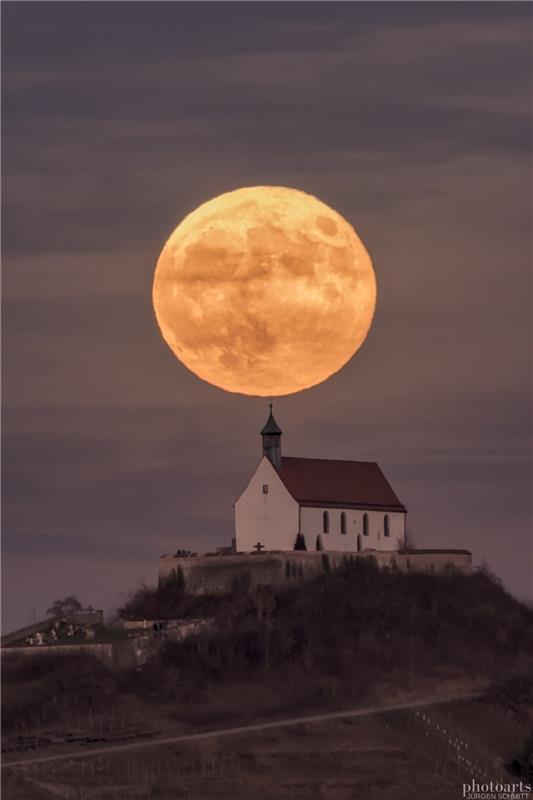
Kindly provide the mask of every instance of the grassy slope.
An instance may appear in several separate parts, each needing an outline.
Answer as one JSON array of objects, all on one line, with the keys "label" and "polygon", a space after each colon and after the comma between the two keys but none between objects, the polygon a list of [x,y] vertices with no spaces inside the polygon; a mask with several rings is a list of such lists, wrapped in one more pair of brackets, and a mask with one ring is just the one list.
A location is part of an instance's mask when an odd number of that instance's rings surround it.
[{"label": "grassy slope", "polygon": [[[142,669],[120,676],[110,675],[101,664],[89,658],[12,662],[4,667],[4,725],[8,728],[35,717],[36,708],[46,723],[61,720],[66,707],[93,713],[104,712],[111,702],[119,705],[135,703],[179,722],[210,724],[283,711],[329,707],[407,688],[422,687],[427,692],[431,685],[451,678],[464,682],[476,677],[496,681],[530,669],[533,662],[533,611],[506,593],[498,583],[482,571],[468,576],[453,571],[443,574],[379,570],[372,561],[362,559],[277,595],[268,589],[249,592],[244,584],[228,597],[198,601],[178,595],[170,599],[176,608],[195,612],[195,602],[215,612],[213,629],[194,640],[166,643],[159,655]],[[149,602],[162,603],[161,593],[153,592]]]},{"label": "grassy slope", "polygon": [[481,571],[469,576],[452,570],[444,574],[379,570],[371,560],[357,560],[342,569],[276,595],[267,589],[250,593],[243,590],[220,602],[213,631],[197,640],[168,644],[160,657],[158,667],[179,672],[181,682],[193,688],[225,685],[236,680],[285,682],[296,671],[300,687],[321,680],[341,692],[348,692],[346,676],[357,676],[357,691],[370,691],[384,680],[399,682],[443,673],[477,675],[490,679],[525,668],[533,662],[533,611],[508,594],[497,582]]}]

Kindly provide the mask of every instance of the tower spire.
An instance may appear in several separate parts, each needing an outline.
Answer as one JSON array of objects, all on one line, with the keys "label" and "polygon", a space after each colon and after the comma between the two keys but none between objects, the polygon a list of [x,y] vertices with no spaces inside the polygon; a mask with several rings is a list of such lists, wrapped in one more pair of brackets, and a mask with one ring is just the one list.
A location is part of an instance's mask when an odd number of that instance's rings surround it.
[{"label": "tower spire", "polygon": [[282,432],[275,420],[273,414],[273,404],[269,402],[269,416],[264,426],[261,431],[262,440],[263,456],[266,456],[279,471],[282,467],[281,444],[281,438]]}]

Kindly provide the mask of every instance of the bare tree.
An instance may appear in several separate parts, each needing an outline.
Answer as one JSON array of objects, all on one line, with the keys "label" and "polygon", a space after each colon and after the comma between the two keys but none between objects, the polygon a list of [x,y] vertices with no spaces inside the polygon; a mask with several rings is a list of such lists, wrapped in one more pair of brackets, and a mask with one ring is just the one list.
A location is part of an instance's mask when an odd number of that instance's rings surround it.
[{"label": "bare tree", "polygon": [[47,614],[59,617],[63,617],[69,614],[81,611],[83,608],[81,603],[75,595],[71,595],[54,601],[51,607],[47,610]]},{"label": "bare tree", "polygon": [[416,550],[416,539],[414,534],[411,529],[407,528],[405,532],[405,536],[402,544],[400,540],[400,548],[407,551]]}]

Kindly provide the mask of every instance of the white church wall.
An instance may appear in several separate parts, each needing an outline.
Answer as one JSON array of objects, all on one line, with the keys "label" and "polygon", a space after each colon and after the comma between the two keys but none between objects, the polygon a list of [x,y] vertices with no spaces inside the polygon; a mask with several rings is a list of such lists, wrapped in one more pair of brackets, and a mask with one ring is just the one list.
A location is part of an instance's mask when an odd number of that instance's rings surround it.
[{"label": "white church wall", "polygon": [[[261,543],[267,550],[293,550],[298,528],[298,505],[287,490],[269,460],[264,457],[247,487],[235,504],[235,519],[236,547],[238,552],[250,552],[254,550],[257,543]],[[267,486],[269,491],[263,492],[263,486]]]},{"label": "white church wall", "polygon": [[[405,530],[405,514],[401,512],[385,512],[372,510],[356,509],[329,508],[325,507],[301,507],[301,530],[305,537],[308,550],[315,550],[317,535],[321,536],[324,550],[351,552],[357,551],[357,536],[361,534],[361,547],[382,551],[398,550],[404,540]],[[323,529],[323,514],[327,509],[329,516],[329,533],[325,533]],[[341,533],[341,512],[346,514],[346,534]],[[364,513],[368,513],[368,535],[364,535]],[[389,518],[389,536],[385,536],[385,513]]]}]

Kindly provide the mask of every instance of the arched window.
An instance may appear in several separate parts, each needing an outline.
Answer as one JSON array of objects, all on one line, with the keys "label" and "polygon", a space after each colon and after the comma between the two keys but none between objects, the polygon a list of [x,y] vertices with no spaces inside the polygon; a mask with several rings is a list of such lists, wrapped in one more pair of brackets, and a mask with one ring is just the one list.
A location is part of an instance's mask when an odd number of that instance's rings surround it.
[{"label": "arched window", "polygon": [[328,511],[324,511],[323,514],[323,532],[325,533],[329,533],[329,515]]},{"label": "arched window", "polygon": [[385,538],[390,536],[390,521],[389,516],[387,513],[384,517],[384,534]]},{"label": "arched window", "polygon": [[368,515],[366,512],[363,516],[363,533],[364,537],[369,535],[369,520]]},{"label": "arched window", "polygon": [[340,517],[340,528],[341,534],[346,534],[346,515],[344,511],[342,511]]}]

